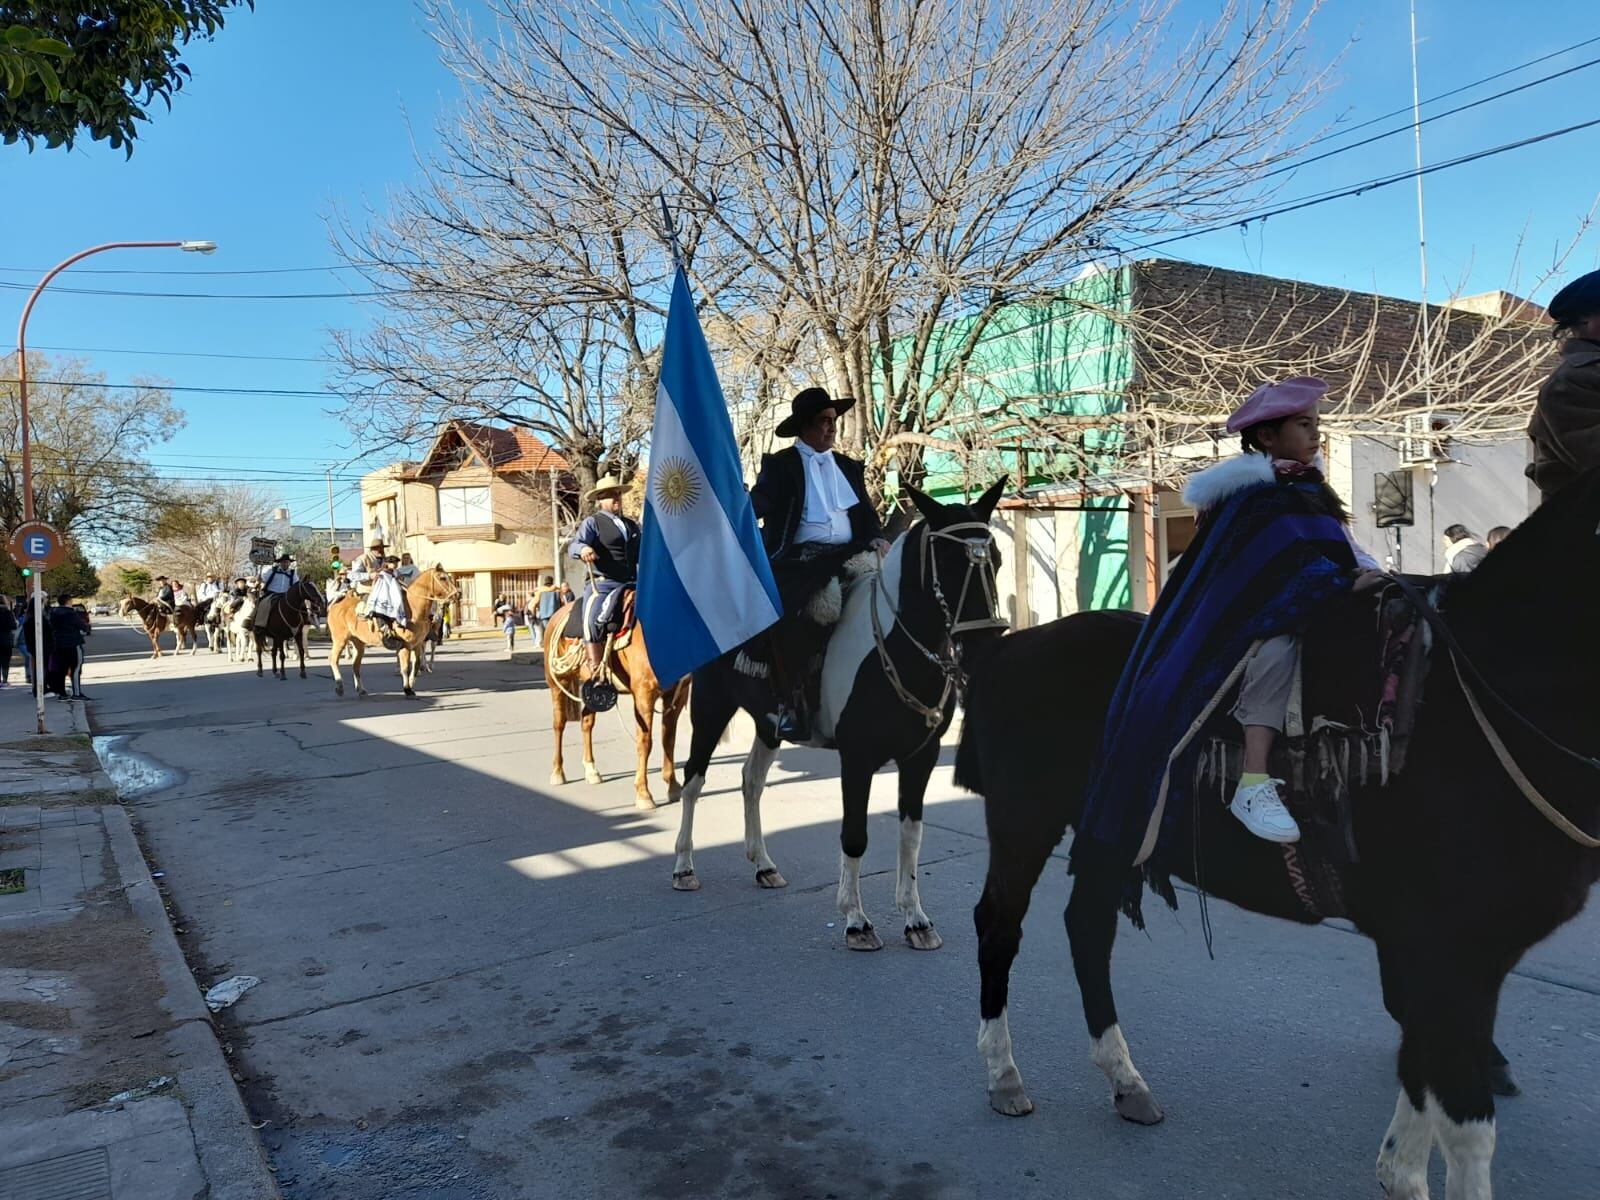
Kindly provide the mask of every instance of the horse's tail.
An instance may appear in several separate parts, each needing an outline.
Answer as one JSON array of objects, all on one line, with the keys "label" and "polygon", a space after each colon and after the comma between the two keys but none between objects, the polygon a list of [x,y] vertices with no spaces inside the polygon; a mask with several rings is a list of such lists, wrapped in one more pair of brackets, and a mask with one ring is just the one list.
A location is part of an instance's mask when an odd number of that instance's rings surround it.
[{"label": "horse's tail", "polygon": [[976,679],[967,690],[962,715],[962,729],[954,765],[953,780],[956,785],[978,795],[985,795],[980,764],[981,754],[979,749],[981,720],[981,704]]}]

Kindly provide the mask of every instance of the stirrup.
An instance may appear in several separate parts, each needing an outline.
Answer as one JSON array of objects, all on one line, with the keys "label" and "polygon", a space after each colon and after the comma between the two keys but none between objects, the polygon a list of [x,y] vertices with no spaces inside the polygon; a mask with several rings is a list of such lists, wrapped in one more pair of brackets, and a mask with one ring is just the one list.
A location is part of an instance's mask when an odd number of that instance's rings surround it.
[{"label": "stirrup", "polygon": [[618,698],[616,690],[607,679],[594,678],[583,682],[580,691],[584,707],[588,710],[596,713],[608,711],[615,707]]}]

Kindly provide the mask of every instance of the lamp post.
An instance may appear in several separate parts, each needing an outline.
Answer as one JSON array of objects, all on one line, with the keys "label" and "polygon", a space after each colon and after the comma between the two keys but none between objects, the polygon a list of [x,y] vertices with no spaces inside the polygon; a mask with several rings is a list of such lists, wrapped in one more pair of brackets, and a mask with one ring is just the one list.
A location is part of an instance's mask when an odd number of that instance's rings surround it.
[{"label": "lamp post", "polygon": [[[200,240],[172,241],[123,241],[101,244],[82,251],[62,261],[47,273],[33,289],[21,313],[17,337],[17,376],[21,431],[21,460],[24,521],[35,520],[31,456],[31,435],[28,402],[25,337],[28,319],[37,300],[49,283],[64,270],[89,256],[113,249],[170,248],[207,254],[216,251],[216,242]],[[39,734],[46,733],[44,716],[42,643],[43,603],[42,571],[33,572],[34,653],[33,657],[37,728]]]}]

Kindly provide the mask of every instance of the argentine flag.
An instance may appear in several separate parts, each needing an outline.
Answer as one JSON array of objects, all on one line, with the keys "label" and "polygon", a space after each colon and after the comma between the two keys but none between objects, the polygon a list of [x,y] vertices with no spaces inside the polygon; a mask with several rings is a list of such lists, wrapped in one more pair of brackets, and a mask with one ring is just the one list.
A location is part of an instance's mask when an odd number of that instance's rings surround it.
[{"label": "argentine flag", "polygon": [[665,686],[737,647],[776,622],[781,612],[780,603],[744,481],[731,422],[682,266],[675,273],[659,378],[642,528],[637,606],[653,670]]}]

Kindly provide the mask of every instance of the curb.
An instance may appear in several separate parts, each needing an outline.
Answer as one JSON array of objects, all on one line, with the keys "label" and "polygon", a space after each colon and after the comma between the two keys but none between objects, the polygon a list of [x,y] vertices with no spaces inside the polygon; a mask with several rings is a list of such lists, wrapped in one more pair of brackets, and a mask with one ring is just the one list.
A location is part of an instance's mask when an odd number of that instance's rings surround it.
[{"label": "curb", "polygon": [[163,900],[150,875],[127,814],[119,804],[100,807],[123,889],[134,913],[147,930],[164,989],[162,1003],[175,1022],[166,1039],[178,1060],[177,1074],[190,1121],[196,1152],[209,1185],[208,1200],[281,1200],[261,1145],[219,1044],[209,1012],[170,925]]},{"label": "curb", "polygon": [[[127,810],[119,804],[99,806],[123,891],[137,920],[145,927],[164,991],[160,1002],[174,1021],[166,1042],[177,1061],[177,1074],[197,1156],[208,1185],[207,1200],[282,1200],[265,1155],[216,1034],[212,1018],[173,931],[162,898],[135,837]],[[86,732],[89,724],[86,711],[80,716]],[[81,704],[73,701],[74,717]]]}]

